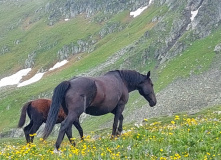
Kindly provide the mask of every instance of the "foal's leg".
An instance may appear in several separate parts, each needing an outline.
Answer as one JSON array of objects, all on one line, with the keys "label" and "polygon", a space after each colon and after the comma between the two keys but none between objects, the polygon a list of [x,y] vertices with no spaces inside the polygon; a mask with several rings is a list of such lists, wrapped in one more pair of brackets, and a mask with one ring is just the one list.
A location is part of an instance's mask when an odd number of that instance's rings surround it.
[{"label": "foal's leg", "polygon": [[28,135],[30,136],[30,142],[33,143],[34,137],[33,133],[34,135],[42,124],[43,123],[41,120],[40,122],[34,123],[29,133],[30,134],[33,136]]},{"label": "foal's leg", "polygon": [[30,136],[29,135],[31,127],[32,129],[33,124],[33,120],[31,120],[29,124],[25,127],[24,126],[24,130],[23,128],[26,140],[27,143],[30,143]]}]

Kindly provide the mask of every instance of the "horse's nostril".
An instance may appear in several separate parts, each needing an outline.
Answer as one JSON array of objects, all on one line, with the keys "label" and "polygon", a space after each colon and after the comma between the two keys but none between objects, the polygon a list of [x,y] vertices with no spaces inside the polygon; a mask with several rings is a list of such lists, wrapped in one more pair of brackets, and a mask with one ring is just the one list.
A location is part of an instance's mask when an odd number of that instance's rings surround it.
[{"label": "horse's nostril", "polygon": [[152,107],[156,105],[156,102],[152,101],[151,100],[150,105]]}]

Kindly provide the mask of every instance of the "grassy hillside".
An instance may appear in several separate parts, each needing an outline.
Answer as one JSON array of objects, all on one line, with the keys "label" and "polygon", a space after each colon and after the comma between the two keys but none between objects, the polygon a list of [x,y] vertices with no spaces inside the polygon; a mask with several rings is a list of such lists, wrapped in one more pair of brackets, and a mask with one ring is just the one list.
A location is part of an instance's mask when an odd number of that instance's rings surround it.
[{"label": "grassy hillside", "polygon": [[[72,61],[61,70],[53,72],[48,73],[41,81],[29,86],[27,86],[20,88],[14,88],[12,92],[3,98],[1,100],[1,112],[4,113],[2,117],[4,121],[0,127],[2,130],[4,127],[9,128],[14,127],[17,122],[17,118],[12,121],[5,117],[10,117],[19,116],[18,108],[20,108],[24,102],[25,102],[29,99],[34,99],[40,93],[45,93],[51,92],[56,85],[63,80],[68,79],[74,76],[79,74],[84,73],[104,62],[105,62],[107,58],[122,48],[122,46],[127,46],[132,42],[138,39],[147,29],[151,29],[151,27],[147,27],[151,22],[152,15],[149,13],[156,12],[153,7],[148,10],[144,12],[144,17],[138,17],[138,19],[133,19],[128,17],[129,12],[127,11],[119,14],[113,17],[110,21],[115,21],[125,19],[129,19],[125,22],[124,20],[122,23],[129,23],[127,28],[119,33],[114,33],[109,35],[102,39],[97,43],[95,47],[97,48],[94,52],[89,54],[87,53],[80,54],[83,58],[79,61],[75,61],[75,55],[71,60]],[[50,29],[46,29],[47,25],[42,22],[38,22],[40,26],[36,26],[38,30],[43,30],[41,36],[36,32],[28,31],[30,32],[27,36],[27,41],[33,42],[35,46],[39,36],[39,39],[44,38],[46,34],[50,39],[45,40],[48,44],[52,40],[56,39],[53,37],[65,35],[65,38],[61,38],[59,45],[56,45],[55,48],[60,47],[64,44],[79,38],[87,36],[87,34],[91,32],[95,33],[99,28],[99,24],[90,23],[87,26],[86,23],[88,22],[82,17],[80,16],[76,18],[64,23],[60,22],[56,24],[52,27]],[[49,61],[54,61],[53,58],[57,59],[53,48],[52,50],[41,52],[39,52],[39,57],[36,57],[36,68],[38,68],[38,62],[43,67],[53,62]],[[9,53],[1,56],[2,63],[11,55],[14,53]],[[77,32],[70,33],[70,29],[74,31],[77,30]],[[10,110],[6,110],[5,106],[9,106]],[[51,58],[44,58],[45,55],[49,56]],[[135,24],[139,22],[143,22],[136,26]],[[115,66],[116,70],[119,66],[118,62],[118,66]],[[4,63],[6,67],[9,64]],[[146,65],[142,68],[148,68]],[[62,31],[62,35],[58,33]],[[37,38],[33,34],[38,35]],[[88,27],[81,27],[85,25]],[[121,56],[120,62],[123,58]],[[21,51],[26,49],[22,48]],[[76,34],[78,32],[79,36]],[[130,36],[127,34],[130,33]]]},{"label": "grassy hillside", "polygon": [[[91,37],[95,42],[93,52],[81,52],[77,54],[68,54],[69,63],[63,67],[54,71],[48,72],[44,76],[40,81],[30,85],[19,88],[13,86],[1,88],[0,93],[0,132],[5,132],[16,127],[22,105],[27,101],[41,97],[51,98],[53,89],[62,81],[78,75],[88,73],[94,69],[93,76],[102,74],[109,70],[118,69],[134,69],[142,73],[146,73],[150,69],[153,74],[155,92],[159,92],[174,80],[181,77],[187,77],[192,74],[199,74],[209,69],[212,61],[214,60],[215,54],[213,50],[215,46],[220,42],[221,29],[218,25],[208,37],[191,41],[193,31],[187,31],[176,41],[188,44],[187,48],[178,55],[161,64],[156,57],[156,50],[164,45],[164,38],[169,35],[175,19],[181,17],[186,2],[182,1],[181,5],[176,8],[177,15],[170,9],[167,4],[160,5],[154,4],[149,7],[139,16],[135,18],[129,17],[129,10],[125,10],[116,14],[110,15],[108,19],[99,22],[95,19],[101,17],[103,13],[98,13],[89,18],[85,18],[83,13],[67,21],[61,19],[53,25],[48,25],[47,15],[37,12],[40,8],[45,7],[48,1],[42,0],[37,2],[24,0],[19,2],[11,1],[5,3],[1,2],[0,9],[0,32],[1,30],[0,45],[1,50],[0,57],[0,77],[2,78],[11,74],[25,67],[25,62],[30,54],[34,53],[34,62],[31,73],[22,80],[30,78],[37,72],[42,70],[46,71],[56,63],[59,59],[58,52],[65,46],[77,44],[78,40],[87,40]],[[109,121],[112,121],[113,115],[109,115],[98,117],[89,117],[83,124],[84,131],[90,131]],[[146,105],[146,101],[136,93],[132,93],[125,114],[126,115],[138,106]],[[108,27],[115,23],[119,24],[118,30],[101,37],[100,32],[103,28]],[[116,58],[113,64],[109,64],[110,58]],[[105,68],[99,69],[102,64],[108,64]],[[120,56],[116,56],[119,51],[124,53]],[[134,101],[139,101],[135,106],[133,105]],[[166,27],[160,28],[162,24]]]}]

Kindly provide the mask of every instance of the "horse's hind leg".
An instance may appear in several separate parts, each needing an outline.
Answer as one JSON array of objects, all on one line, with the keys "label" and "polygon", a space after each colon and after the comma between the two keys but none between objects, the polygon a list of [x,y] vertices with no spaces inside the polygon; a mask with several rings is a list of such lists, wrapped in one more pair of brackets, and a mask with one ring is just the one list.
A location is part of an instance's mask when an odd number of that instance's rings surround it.
[{"label": "horse's hind leg", "polygon": [[61,123],[61,125],[59,133],[55,146],[57,150],[58,150],[62,141],[64,137],[64,134],[68,131],[70,132],[71,127],[72,129],[72,125],[75,120],[77,116],[72,115],[69,111],[68,117],[67,115],[66,119]]},{"label": "horse's hind leg", "polygon": [[30,136],[29,135],[31,127],[32,129],[33,124],[33,120],[31,120],[29,124],[25,127],[24,126],[24,130],[23,128],[26,140],[27,143],[30,143]]},{"label": "horse's hind leg", "polygon": [[66,96],[66,98],[65,99],[68,110],[68,114],[64,121],[61,124],[61,125],[58,137],[55,145],[56,149],[57,150],[58,150],[62,141],[64,137],[65,132],[69,131],[70,128],[72,128],[72,124],[76,121],[78,121],[78,117],[83,113],[84,109],[84,99],[81,95],[79,96],[78,94],[76,95],[72,93],[66,93],[66,95],[73,95],[71,96]]},{"label": "horse's hind leg", "polygon": [[79,120],[78,118],[75,122],[74,120],[74,124],[78,131],[80,135],[82,141],[83,139],[84,141],[83,134],[83,130],[79,122]]},{"label": "horse's hind leg", "polygon": [[69,140],[73,147],[74,145],[75,147],[75,143],[73,139],[72,138],[72,126],[69,126],[65,133],[66,133],[67,136]]},{"label": "horse's hind leg", "polygon": [[[74,146],[76,145],[73,139],[72,138],[72,126],[73,125],[69,126],[65,133],[66,133],[67,136],[71,144]],[[73,123],[77,129],[80,135],[82,141],[83,139],[84,141],[83,136],[83,130],[80,125],[79,120],[79,119],[73,122]]]},{"label": "horse's hind leg", "polygon": [[37,123],[34,123],[31,129],[29,135],[30,133],[29,137],[30,135],[30,142],[33,143],[34,137],[34,135],[42,124],[44,122],[41,121]]}]

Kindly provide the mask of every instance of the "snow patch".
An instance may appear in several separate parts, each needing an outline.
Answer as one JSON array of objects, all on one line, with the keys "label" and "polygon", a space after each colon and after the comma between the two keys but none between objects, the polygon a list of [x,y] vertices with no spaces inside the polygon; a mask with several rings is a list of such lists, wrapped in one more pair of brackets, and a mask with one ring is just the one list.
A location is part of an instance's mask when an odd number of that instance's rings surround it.
[{"label": "snow patch", "polygon": [[58,62],[53,66],[53,67],[49,69],[49,71],[53,70],[62,66],[68,62],[67,60],[62,60],[64,61]]},{"label": "snow patch", "polygon": [[[31,70],[31,68],[26,68],[28,69],[23,69],[12,75],[8,77],[2,78],[0,81],[0,87],[6,86],[9,85],[17,85],[17,87],[20,87],[28,85],[36,82],[40,80],[46,72],[38,73],[36,74],[31,78],[27,80],[20,83],[20,81],[22,78],[22,77],[27,75]],[[53,67],[49,69],[49,71],[53,70],[62,66],[68,62],[67,60],[62,60],[64,61],[58,62],[53,66]]]},{"label": "snow patch", "polygon": [[150,6],[153,0],[150,0],[148,5],[144,7],[138,8],[136,11],[130,12],[130,16],[137,17],[139,15],[146,9]]},{"label": "snow patch", "polygon": [[34,83],[38,81],[42,78],[45,73],[45,72],[41,73],[38,73],[33,76],[33,77],[28,80],[24,81],[23,82],[18,84],[17,87],[20,87],[28,85]]},{"label": "snow patch", "polygon": [[[43,73],[38,73],[28,80],[21,83],[19,83],[17,87],[20,87],[28,85],[36,82],[40,80],[46,72],[41,72]],[[53,70],[62,66],[68,62],[67,60],[62,60],[64,61],[58,62],[53,66],[53,67],[49,69],[49,71]]]},{"label": "snow patch", "polygon": [[195,11],[191,11],[191,18],[190,16],[191,22],[195,19],[195,18],[198,13],[199,10],[201,6],[196,10]]},{"label": "snow patch", "polygon": [[154,0],[149,0],[149,6],[153,1]]},{"label": "snow patch", "polygon": [[130,16],[136,17],[142,13],[147,7],[147,6],[139,8],[135,11],[133,12],[130,12]]},{"label": "snow patch", "polygon": [[1,79],[0,82],[0,87],[11,85],[14,85],[19,83],[23,76],[26,76],[31,70],[31,68],[26,68],[28,69],[23,69],[12,75]]}]

